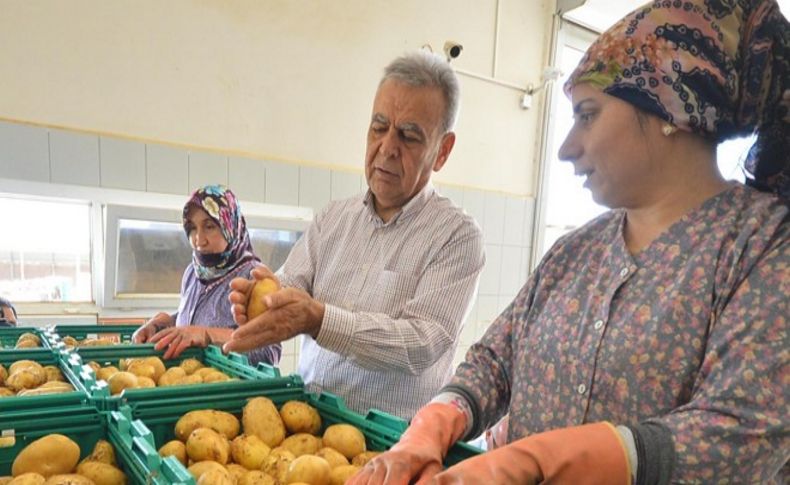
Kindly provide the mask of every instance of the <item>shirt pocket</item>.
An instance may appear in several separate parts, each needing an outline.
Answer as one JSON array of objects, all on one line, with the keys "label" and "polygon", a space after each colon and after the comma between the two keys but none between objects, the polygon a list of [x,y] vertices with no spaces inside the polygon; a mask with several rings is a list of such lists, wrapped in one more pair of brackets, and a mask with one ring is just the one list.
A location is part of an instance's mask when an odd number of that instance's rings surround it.
[{"label": "shirt pocket", "polygon": [[403,311],[405,304],[414,297],[419,280],[418,278],[408,273],[401,273],[388,270],[383,270],[378,277],[373,288],[372,294],[367,298],[368,302],[360,302],[361,305],[371,305],[370,310],[384,313],[392,317],[399,317]]}]

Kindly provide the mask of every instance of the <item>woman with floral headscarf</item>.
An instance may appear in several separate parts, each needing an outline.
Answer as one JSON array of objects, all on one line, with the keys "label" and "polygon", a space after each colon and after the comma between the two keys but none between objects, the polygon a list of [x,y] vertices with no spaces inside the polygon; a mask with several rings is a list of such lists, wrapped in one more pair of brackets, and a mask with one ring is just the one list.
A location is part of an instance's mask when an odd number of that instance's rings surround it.
[{"label": "woman with floral headscarf", "polygon": [[[560,150],[560,158],[572,163],[596,201],[613,209],[556,242],[514,300],[471,349],[442,393],[417,413],[398,444],[363,468],[351,483],[523,483],[787,483],[790,452],[790,341],[788,331],[790,288],[790,136],[787,117],[790,70],[790,28],[774,0],[660,0],[643,6],[622,19],[592,45],[564,88],[573,102],[575,122]],[[472,438],[508,414],[507,444],[442,471],[442,460],[455,440]],[[758,136],[746,163],[747,185],[725,181],[716,169],[716,143],[731,136],[753,132]]]},{"label": "woman with floral headscarf", "polygon": [[[254,254],[246,224],[235,196],[229,189],[219,185],[208,185],[195,191],[185,205],[182,218],[185,232],[193,251],[192,264],[185,270],[182,282],[180,307],[175,314],[158,313],[134,334],[135,342],[153,342],[157,350],[166,349],[164,358],[176,357],[188,347],[214,344],[221,345],[227,341],[235,328],[228,298],[230,291],[229,282],[236,277],[249,277],[251,271],[260,260]],[[282,346],[276,344],[251,351],[249,355],[251,363],[263,362],[278,364]]]}]

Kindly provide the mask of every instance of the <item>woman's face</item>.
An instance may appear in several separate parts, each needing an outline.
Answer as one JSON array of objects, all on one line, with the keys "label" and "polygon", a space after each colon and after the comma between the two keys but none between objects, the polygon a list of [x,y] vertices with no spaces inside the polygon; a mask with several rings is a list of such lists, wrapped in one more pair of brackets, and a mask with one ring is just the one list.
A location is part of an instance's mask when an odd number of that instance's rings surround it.
[{"label": "woman's face", "polygon": [[602,92],[586,84],[579,84],[572,89],[572,99],[574,114],[574,125],[560,148],[558,156],[561,160],[573,163],[575,174],[585,177],[584,187],[588,188],[596,202],[611,208],[638,208],[649,201],[651,192],[662,179],[660,159],[651,155],[660,153],[666,141],[660,139],[660,122],[656,117],[645,115],[640,119],[634,107],[626,102]]},{"label": "woman's face", "polygon": [[195,207],[191,207],[187,214],[187,222],[186,227],[189,237],[190,244],[194,250],[204,254],[214,254],[224,252],[228,244],[222,233],[220,226],[211,218],[205,210]]}]

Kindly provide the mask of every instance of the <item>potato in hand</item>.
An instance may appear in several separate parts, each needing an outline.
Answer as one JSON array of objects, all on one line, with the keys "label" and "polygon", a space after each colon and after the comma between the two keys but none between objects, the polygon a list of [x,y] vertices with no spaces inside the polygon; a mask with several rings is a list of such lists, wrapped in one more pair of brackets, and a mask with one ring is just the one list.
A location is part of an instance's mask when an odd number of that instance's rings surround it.
[{"label": "potato in hand", "polygon": [[268,309],[263,300],[264,296],[275,292],[279,290],[279,285],[276,280],[269,278],[264,278],[264,279],[256,281],[248,299],[247,306],[247,317],[249,321],[268,310]]}]

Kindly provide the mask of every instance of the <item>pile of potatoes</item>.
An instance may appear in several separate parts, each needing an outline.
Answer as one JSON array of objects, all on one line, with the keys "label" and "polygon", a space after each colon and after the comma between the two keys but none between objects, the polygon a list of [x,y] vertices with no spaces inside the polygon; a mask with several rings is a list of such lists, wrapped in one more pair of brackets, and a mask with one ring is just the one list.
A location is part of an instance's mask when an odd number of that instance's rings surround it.
[{"label": "pile of potatoes", "polygon": [[118,345],[118,342],[112,339],[104,337],[90,338],[83,339],[81,341],[71,336],[66,335],[61,339],[66,348],[89,347]]},{"label": "pile of potatoes", "polygon": [[365,437],[360,430],[350,424],[336,424],[327,427],[322,436],[318,435],[322,426],[321,417],[314,407],[299,401],[289,401],[278,410],[272,401],[261,396],[250,400],[243,409],[241,422],[232,414],[223,411],[211,410],[192,411],[182,416],[175,425],[175,438],[158,449],[161,456],[173,456],[184,464],[200,485],[282,485],[287,484],[342,485],[379,452],[366,451]]},{"label": "pile of potatoes", "polygon": [[176,385],[198,384],[231,381],[231,377],[217,369],[205,366],[199,360],[192,358],[185,359],[177,366],[166,368],[162,360],[155,356],[140,358],[120,359],[118,366],[110,366],[101,367],[97,362],[92,361],[87,364],[95,372],[97,379],[107,382],[112,395],[118,395],[126,389],[161,387]]},{"label": "pile of potatoes", "polygon": [[114,449],[108,441],[98,440],[91,454],[79,463],[80,451],[79,445],[63,434],[50,434],[35,441],[23,449],[15,459],[12,466],[12,476],[0,477],[0,485],[125,485],[128,480],[122,470],[118,468]]},{"label": "pile of potatoes", "polygon": [[68,383],[58,367],[51,365],[44,366],[31,360],[19,360],[10,365],[7,369],[0,363],[0,398],[16,396],[34,396],[70,392],[74,390],[73,386]]},{"label": "pile of potatoes", "polygon": [[33,333],[22,333],[18,338],[14,348],[18,349],[31,348],[38,348],[42,347],[41,339]]}]

